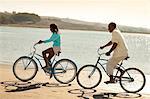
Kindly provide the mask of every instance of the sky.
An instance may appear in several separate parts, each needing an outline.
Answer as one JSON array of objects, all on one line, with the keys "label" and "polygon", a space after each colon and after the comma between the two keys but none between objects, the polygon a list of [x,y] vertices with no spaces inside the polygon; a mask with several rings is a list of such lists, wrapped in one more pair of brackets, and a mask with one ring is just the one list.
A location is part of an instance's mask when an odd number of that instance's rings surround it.
[{"label": "sky", "polygon": [[139,27],[150,28],[150,0],[0,0],[0,12],[8,11],[9,12],[15,11],[18,12],[26,12],[33,13],[37,14],[41,16],[53,16],[63,18],[69,18],[82,20],[92,22],[99,22],[103,23],[116,22],[117,24],[130,26]]}]

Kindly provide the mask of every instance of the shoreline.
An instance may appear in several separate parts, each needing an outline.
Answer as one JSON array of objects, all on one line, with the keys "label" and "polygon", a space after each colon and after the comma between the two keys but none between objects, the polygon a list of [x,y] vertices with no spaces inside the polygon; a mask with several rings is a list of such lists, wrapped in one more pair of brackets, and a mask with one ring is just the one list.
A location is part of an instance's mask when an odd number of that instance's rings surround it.
[{"label": "shoreline", "polygon": [[[0,24],[0,26],[9,27],[16,27],[27,28],[25,27],[30,28],[40,28],[43,29],[41,28],[45,29],[50,27],[43,25],[29,24],[10,24],[4,25]],[[94,29],[96,30],[92,29],[71,29],[67,28],[69,29],[65,28],[61,28],[59,29],[66,30],[73,30],[86,31],[96,31],[107,32],[109,32],[104,30],[100,30]],[[136,32],[132,32],[120,31],[123,33],[136,34],[150,34],[150,33]]]}]

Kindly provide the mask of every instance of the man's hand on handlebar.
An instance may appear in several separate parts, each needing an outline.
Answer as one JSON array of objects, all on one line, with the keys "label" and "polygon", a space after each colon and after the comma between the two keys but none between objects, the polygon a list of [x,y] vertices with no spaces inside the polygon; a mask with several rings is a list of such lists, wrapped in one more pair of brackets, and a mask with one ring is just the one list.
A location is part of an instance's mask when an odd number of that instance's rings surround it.
[{"label": "man's hand on handlebar", "polygon": [[40,44],[44,42],[45,41],[39,40],[38,44]]},{"label": "man's hand on handlebar", "polygon": [[110,56],[110,52],[106,52],[105,54],[106,56]]}]

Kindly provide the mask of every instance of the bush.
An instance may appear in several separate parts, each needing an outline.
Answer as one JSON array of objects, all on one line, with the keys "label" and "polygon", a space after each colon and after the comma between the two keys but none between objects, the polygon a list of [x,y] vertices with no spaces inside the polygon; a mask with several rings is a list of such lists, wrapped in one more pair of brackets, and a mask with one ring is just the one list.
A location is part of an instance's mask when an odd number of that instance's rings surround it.
[{"label": "bush", "polygon": [[17,13],[19,14],[15,14],[11,16],[11,20],[12,19],[17,23],[23,23],[21,22],[30,23],[35,23],[39,21],[40,21],[40,17],[38,15],[26,13]]},{"label": "bush", "polygon": [[14,13],[12,14],[0,13],[0,24],[4,24],[19,23],[35,23],[41,20],[40,16],[36,15],[37,14],[23,13]]}]

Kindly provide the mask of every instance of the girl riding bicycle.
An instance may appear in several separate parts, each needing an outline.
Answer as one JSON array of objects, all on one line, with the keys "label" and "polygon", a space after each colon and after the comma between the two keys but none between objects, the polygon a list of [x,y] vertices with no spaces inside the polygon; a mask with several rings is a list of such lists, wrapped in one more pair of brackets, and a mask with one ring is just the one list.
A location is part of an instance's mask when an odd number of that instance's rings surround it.
[{"label": "girl riding bicycle", "polygon": [[43,71],[49,72],[49,69],[52,67],[50,63],[49,65],[49,60],[51,60],[51,59],[54,55],[59,53],[61,49],[61,38],[59,32],[58,34],[59,31],[57,25],[53,24],[50,24],[50,30],[52,34],[50,38],[46,40],[41,40],[37,43],[40,43],[38,44],[45,43],[53,42],[53,47],[51,47],[43,51],[42,54],[45,61],[46,66],[42,68],[45,70]]}]

